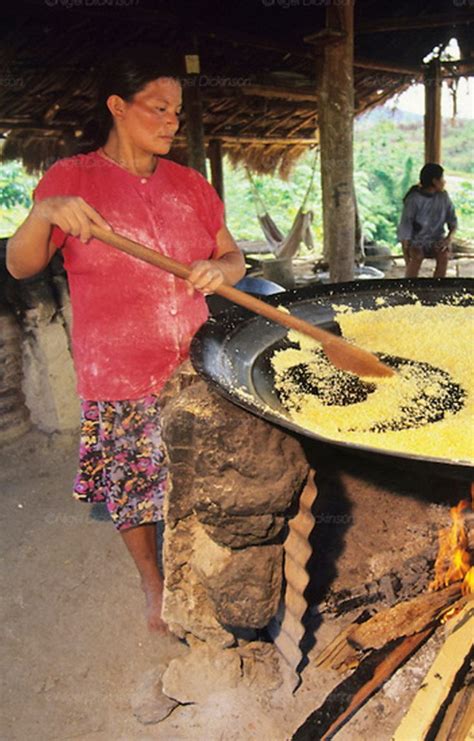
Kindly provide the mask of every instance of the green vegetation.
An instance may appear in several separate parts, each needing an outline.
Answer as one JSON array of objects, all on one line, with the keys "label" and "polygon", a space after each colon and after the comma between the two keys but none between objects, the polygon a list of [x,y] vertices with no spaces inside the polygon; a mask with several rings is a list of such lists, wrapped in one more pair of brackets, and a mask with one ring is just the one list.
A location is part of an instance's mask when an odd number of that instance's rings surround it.
[{"label": "green vegetation", "polygon": [[[423,163],[423,134],[422,117],[416,117],[407,124],[398,121],[388,113],[382,118],[379,113],[374,124],[369,116],[356,123],[355,136],[355,170],[354,177],[360,215],[365,235],[369,238],[395,249],[397,244],[396,230],[401,211],[403,196],[412,184],[416,183]],[[456,207],[459,221],[459,236],[465,239],[474,239],[474,162],[468,142],[474,142],[474,122],[464,121],[451,125],[445,122],[443,144],[447,188]],[[309,152],[301,158],[288,183],[266,176],[253,178],[268,210],[282,231],[288,230],[303,199],[310,176],[314,154]],[[234,169],[227,164],[225,170],[227,216],[230,229],[239,239],[262,240],[261,230],[256,220],[252,218],[255,208],[251,190],[243,167]],[[308,204],[315,212],[313,226],[316,244],[322,245],[322,230],[320,177],[318,168],[312,195]]]},{"label": "green vegetation", "polygon": [[[397,250],[396,229],[400,214],[403,195],[418,178],[418,173],[423,163],[423,117],[400,114],[393,115],[385,109],[376,109],[373,113],[358,120],[355,129],[355,184],[360,215],[365,236]],[[443,163],[446,170],[447,188],[459,214],[459,237],[474,240],[474,159],[471,154],[474,137],[474,121],[458,121],[453,123],[445,121],[443,135]],[[283,233],[288,231],[305,195],[311,176],[315,154],[309,150],[298,162],[288,182],[269,176],[254,178],[255,185],[266,207]],[[263,236],[256,215],[255,199],[245,171],[242,167],[234,168],[225,160],[226,215],[230,230],[237,239],[261,240]],[[15,162],[0,166],[0,236],[10,236],[26,215],[31,204],[31,192],[38,179],[25,174],[20,164]],[[307,205],[314,210],[313,230],[316,244],[322,249],[322,211],[319,166],[319,161],[312,191]]]},{"label": "green vegetation", "polygon": [[0,166],[0,237],[7,237],[11,235],[25,218],[32,203],[31,194],[38,178],[32,177],[26,174],[19,161],[5,163]]},{"label": "green vegetation", "polygon": [[[287,182],[275,177],[267,176],[254,176],[253,180],[260,196],[268,211],[282,232],[287,234],[306,194],[312,173],[315,155],[313,151],[309,151],[299,161],[291,177]],[[263,235],[256,214],[256,205],[254,195],[244,167],[233,168],[226,159],[224,166],[226,217],[229,228],[235,237],[244,240],[263,240]],[[316,243],[322,243],[322,206],[318,167],[314,180],[313,188],[306,206],[313,209],[315,216],[313,223],[313,230]]]}]

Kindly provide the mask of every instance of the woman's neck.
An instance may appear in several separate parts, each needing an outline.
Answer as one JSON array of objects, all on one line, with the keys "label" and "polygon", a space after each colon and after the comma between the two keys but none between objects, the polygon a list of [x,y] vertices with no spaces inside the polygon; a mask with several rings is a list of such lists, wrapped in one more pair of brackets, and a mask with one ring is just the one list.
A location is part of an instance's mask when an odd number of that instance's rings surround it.
[{"label": "woman's neck", "polygon": [[100,149],[105,156],[133,174],[144,177],[149,176],[155,171],[157,165],[158,159],[157,155],[140,150],[136,150],[130,143],[121,141],[115,132],[111,132],[105,145]]}]

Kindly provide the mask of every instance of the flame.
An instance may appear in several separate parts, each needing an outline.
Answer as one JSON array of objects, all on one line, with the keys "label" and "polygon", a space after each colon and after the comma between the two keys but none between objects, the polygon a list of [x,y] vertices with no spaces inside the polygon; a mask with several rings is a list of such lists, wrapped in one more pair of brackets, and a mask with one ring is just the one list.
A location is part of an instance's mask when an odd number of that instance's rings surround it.
[{"label": "flame", "polygon": [[464,578],[462,586],[462,593],[466,596],[470,594],[474,594],[474,566],[471,566],[469,570]]},{"label": "flame", "polygon": [[472,508],[469,501],[463,500],[455,507],[451,508],[452,525],[439,531],[439,549],[435,564],[435,577],[429,586],[430,591],[436,591],[457,581],[466,580],[462,587],[466,594],[474,591],[474,569],[471,565],[469,546],[468,530],[465,518],[467,511]]}]

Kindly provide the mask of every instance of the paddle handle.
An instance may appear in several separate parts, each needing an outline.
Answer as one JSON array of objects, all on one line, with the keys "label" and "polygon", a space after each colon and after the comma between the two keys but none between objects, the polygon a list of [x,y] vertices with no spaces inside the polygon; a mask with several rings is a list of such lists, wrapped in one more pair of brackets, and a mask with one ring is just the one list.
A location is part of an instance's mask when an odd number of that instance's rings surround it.
[{"label": "paddle handle", "polygon": [[[345,341],[332,334],[301,319],[285,312],[231,286],[223,284],[216,289],[215,293],[231,301],[287,328],[299,331],[325,344],[335,344],[342,343],[346,345]],[[91,229],[92,235],[98,239],[130,255],[184,279],[189,277],[191,270],[188,266],[143,245],[116,233],[92,224]]]}]

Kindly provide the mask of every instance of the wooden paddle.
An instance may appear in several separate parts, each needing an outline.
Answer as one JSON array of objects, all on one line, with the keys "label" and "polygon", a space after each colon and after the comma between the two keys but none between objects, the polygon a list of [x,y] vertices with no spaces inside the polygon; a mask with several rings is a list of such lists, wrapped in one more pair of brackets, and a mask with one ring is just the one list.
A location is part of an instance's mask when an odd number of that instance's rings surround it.
[{"label": "wooden paddle", "polygon": [[[296,330],[311,337],[321,343],[323,350],[331,362],[338,368],[360,376],[377,377],[394,375],[394,371],[369,352],[351,344],[343,339],[286,312],[270,305],[246,293],[228,285],[222,285],[214,292],[229,300],[287,328]],[[189,267],[143,245],[111,231],[109,231],[92,224],[91,231],[94,237],[132,256],[162,269],[184,279],[188,278],[191,272]]]}]

